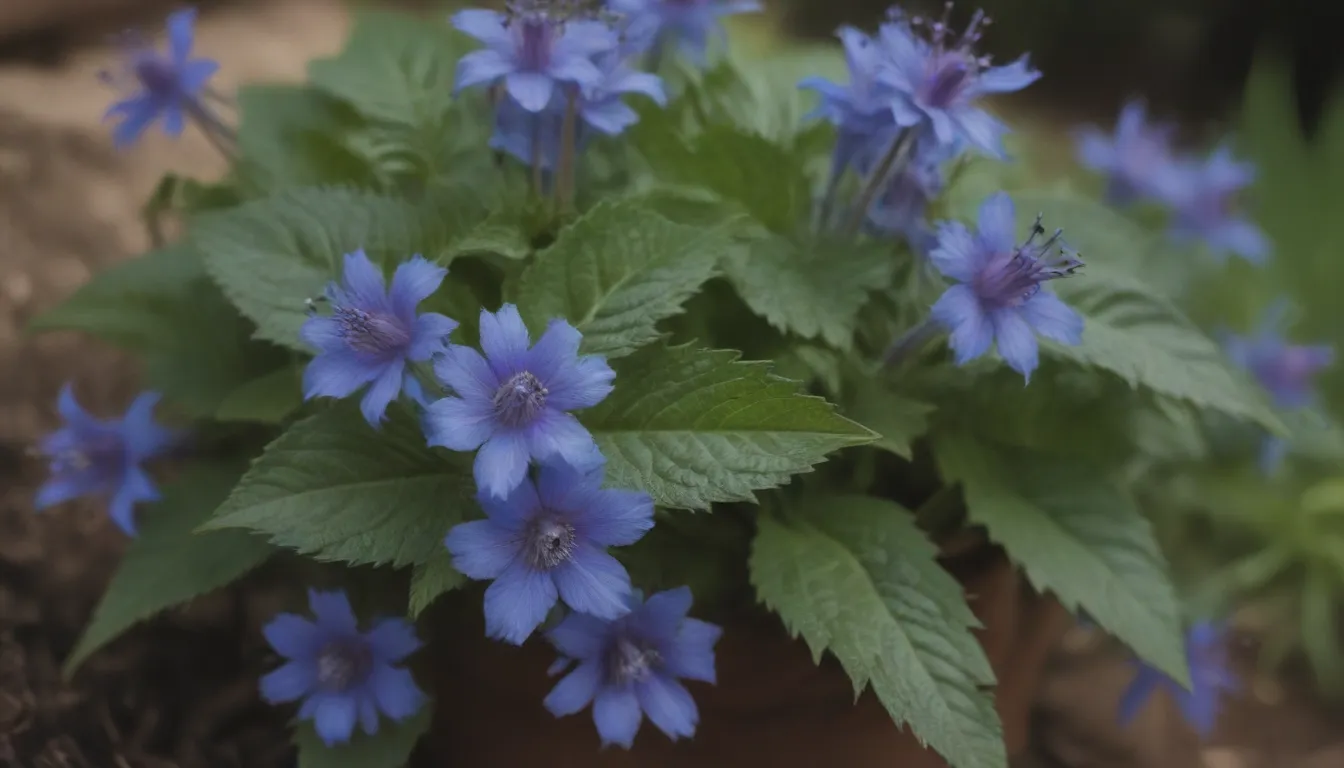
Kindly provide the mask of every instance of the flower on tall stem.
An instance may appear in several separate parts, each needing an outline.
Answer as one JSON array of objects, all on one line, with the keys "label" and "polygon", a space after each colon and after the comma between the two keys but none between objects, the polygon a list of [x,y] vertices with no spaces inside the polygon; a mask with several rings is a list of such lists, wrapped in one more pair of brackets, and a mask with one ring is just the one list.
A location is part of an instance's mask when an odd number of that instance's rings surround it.
[{"label": "flower on tall stem", "polygon": [[95,418],[81,407],[75,398],[72,385],[66,383],[60,392],[57,408],[66,425],[42,439],[38,451],[48,459],[51,477],[38,491],[34,507],[41,510],[87,495],[109,497],[109,515],[116,525],[130,537],[138,533],[133,510],[138,503],[159,500],[159,494],[154,482],[144,470],[143,463],[162,454],[179,439],[178,433],[158,425],[153,419],[153,411],[160,399],[159,393],[147,392],[138,395],[122,418],[106,420]]},{"label": "flower on tall stem", "polygon": [[1142,101],[1134,100],[1125,104],[1120,113],[1113,135],[1107,135],[1093,125],[1078,130],[1076,138],[1079,158],[1084,166],[1107,175],[1107,199],[1114,204],[1122,205],[1144,198],[1159,198],[1173,185],[1181,182],[1171,176],[1180,172],[1171,147],[1174,129],[1171,124],[1151,124],[1147,121],[1146,108]]},{"label": "flower on tall stem", "polygon": [[929,204],[944,188],[942,165],[954,157],[959,148],[948,149],[927,136],[918,142],[907,164],[891,176],[870,207],[867,218],[870,227],[882,233],[899,235],[905,239],[915,253],[928,254],[937,244],[937,235],[924,219]]},{"label": "flower on tall stem", "polygon": [[410,623],[401,618],[387,618],[376,623],[366,632],[361,632],[345,592],[309,590],[309,604],[315,620],[288,613],[279,614],[262,629],[267,642],[287,661],[280,667],[264,676],[259,683],[263,698],[274,705],[304,699],[297,717],[312,721],[319,736],[328,747],[350,741],[357,721],[365,733],[372,736],[378,731],[380,714],[398,722],[410,717],[420,710],[426,698],[409,671],[398,666],[421,646]]},{"label": "flower on tall stem", "polygon": [[300,339],[319,352],[303,372],[304,399],[319,397],[345,398],[366,384],[370,385],[361,402],[361,411],[370,425],[379,426],[389,405],[402,391],[421,404],[426,400],[421,384],[408,369],[408,363],[427,361],[447,345],[447,338],[459,324],[440,313],[416,313],[417,306],[437,289],[448,272],[417,255],[397,267],[388,290],[381,270],[361,250],[345,255],[342,284],[330,283],[324,297],[331,307],[330,315],[312,314],[300,330]]},{"label": "flower on tall stem", "polygon": [[1241,214],[1236,203],[1240,192],[1254,181],[1255,173],[1254,164],[1236,160],[1228,146],[1220,146],[1205,160],[1181,160],[1175,171],[1164,176],[1164,187],[1159,193],[1161,199],[1172,207],[1174,214],[1172,235],[1179,242],[1202,241],[1216,257],[1233,254],[1259,265],[1267,260],[1272,250],[1269,240],[1257,226]]},{"label": "flower on tall stem", "polygon": [[1188,690],[1165,674],[1140,661],[1138,672],[1120,700],[1119,717],[1121,724],[1130,723],[1157,690],[1165,690],[1173,697],[1186,722],[1202,737],[1206,738],[1211,735],[1216,725],[1222,696],[1227,692],[1235,692],[1239,687],[1239,683],[1229,668],[1225,646],[1225,634],[1222,628],[1210,622],[1198,622],[1190,628],[1186,641],[1186,650],[1192,685]]},{"label": "flower on tall stem", "polygon": [[236,148],[236,135],[206,104],[209,80],[220,67],[216,61],[206,58],[193,58],[195,9],[183,9],[171,14],[167,19],[168,46],[165,52],[158,51],[141,36],[133,32],[126,35],[124,59],[120,71],[102,71],[101,78],[110,85],[128,91],[127,95],[113,104],[106,112],[105,118],[119,121],[113,130],[113,143],[120,148],[132,145],[155,120],[162,119],[164,133],[173,137],[181,136],[188,119],[195,121],[208,138],[227,153],[232,154]]},{"label": "flower on tall stem", "polygon": [[555,673],[579,662],[544,699],[544,706],[557,717],[575,714],[592,704],[594,724],[603,743],[631,747],[645,715],[670,739],[694,736],[699,717],[698,707],[679,679],[716,683],[714,647],[722,632],[718,626],[686,616],[693,600],[689,587],[682,587],[653,595],[645,602],[637,591],[629,597],[630,612],[612,621],[581,614],[571,614],[546,636],[562,656],[552,668]]},{"label": "flower on tall stem", "polygon": [[722,19],[728,16],[762,11],[762,4],[754,0],[608,0],[610,9],[625,18],[625,33],[629,45],[635,49],[648,52],[651,69],[655,70],[669,49],[681,50],[690,55],[694,61],[703,64],[707,58],[707,49],[712,38],[726,39]]},{"label": "flower on tall stem", "polygon": [[1047,281],[1072,276],[1084,263],[1063,243],[1059,229],[1041,243],[1036,239],[1045,233],[1038,217],[1026,241],[1016,245],[1015,208],[1009,195],[999,191],[985,200],[979,209],[979,234],[973,234],[960,222],[941,222],[938,227],[938,244],[928,257],[941,273],[957,281],[931,308],[930,319],[951,332],[950,343],[958,366],[984,354],[995,341],[1006,364],[1029,380],[1039,358],[1037,334],[1062,344],[1075,345],[1081,343],[1084,319],[1043,285]]},{"label": "flower on tall stem", "polygon": [[541,466],[535,484],[527,479],[501,501],[484,492],[478,497],[487,519],[458,524],[449,533],[444,543],[452,555],[455,568],[469,578],[494,580],[486,592],[484,609],[488,636],[521,645],[544,619],[559,598],[576,611],[609,620],[627,612],[626,599],[632,587],[626,570],[605,548],[634,544],[653,526],[653,501],[646,493],[602,488],[603,474],[601,466],[581,471],[560,463]]}]

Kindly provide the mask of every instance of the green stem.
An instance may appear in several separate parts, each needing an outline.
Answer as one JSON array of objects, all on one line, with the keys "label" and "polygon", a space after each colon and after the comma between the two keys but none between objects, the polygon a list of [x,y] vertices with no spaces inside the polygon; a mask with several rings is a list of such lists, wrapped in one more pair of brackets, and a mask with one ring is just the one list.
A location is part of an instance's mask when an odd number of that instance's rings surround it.
[{"label": "green stem", "polygon": [[566,105],[561,128],[560,151],[556,181],[556,196],[557,212],[562,216],[572,211],[576,189],[575,172],[577,156],[577,128],[578,96],[571,88],[566,95]]},{"label": "green stem", "polygon": [[940,333],[941,327],[930,318],[909,330],[893,341],[884,354],[883,359],[883,366],[890,368],[898,368],[920,351],[926,344]]},{"label": "green stem", "polygon": [[897,164],[907,158],[914,143],[915,133],[912,129],[903,129],[895,138],[876,168],[867,181],[842,231],[842,236],[854,238],[860,230],[870,208],[890,174]]}]

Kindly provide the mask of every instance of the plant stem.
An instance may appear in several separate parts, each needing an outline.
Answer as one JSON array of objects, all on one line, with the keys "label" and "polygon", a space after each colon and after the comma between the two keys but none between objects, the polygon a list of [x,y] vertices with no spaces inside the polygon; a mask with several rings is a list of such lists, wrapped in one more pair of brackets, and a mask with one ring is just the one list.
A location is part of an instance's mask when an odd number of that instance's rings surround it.
[{"label": "plant stem", "polygon": [[942,328],[929,317],[894,340],[883,355],[883,367],[894,368],[898,367],[907,361],[932,339],[937,336]]},{"label": "plant stem", "polygon": [[199,126],[206,139],[231,163],[237,160],[239,152],[237,132],[217,117],[214,113],[203,105],[198,102],[187,105],[187,113]]},{"label": "plant stem", "polygon": [[541,135],[541,120],[539,116],[533,115],[531,119],[531,163],[530,190],[533,196],[540,198],[543,194],[543,183]]},{"label": "plant stem", "polygon": [[566,105],[561,127],[560,150],[556,183],[556,196],[557,212],[562,216],[572,211],[575,194],[575,172],[577,156],[577,129],[578,95],[572,88],[566,95]]},{"label": "plant stem", "polygon": [[856,237],[872,203],[876,198],[885,182],[897,164],[907,158],[914,143],[915,132],[908,128],[900,131],[866,183],[842,231],[844,237]]}]

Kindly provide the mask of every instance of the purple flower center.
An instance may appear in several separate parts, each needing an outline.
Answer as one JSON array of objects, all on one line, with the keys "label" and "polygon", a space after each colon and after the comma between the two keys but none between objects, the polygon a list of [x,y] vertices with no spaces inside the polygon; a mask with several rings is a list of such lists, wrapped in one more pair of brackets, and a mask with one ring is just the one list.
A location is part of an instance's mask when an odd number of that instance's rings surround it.
[{"label": "purple flower center", "polygon": [[410,342],[410,331],[398,318],[380,313],[371,313],[361,309],[343,306],[336,306],[332,315],[339,322],[341,336],[349,348],[357,352],[373,355],[378,355],[402,349]]},{"label": "purple flower center", "polygon": [[925,100],[932,107],[943,109],[952,105],[961,93],[973,74],[972,69],[960,55],[948,56],[944,61],[937,64],[926,85]]},{"label": "purple flower center", "polygon": [[[992,310],[1019,307],[1039,292],[1041,282],[1071,276],[1084,266],[1083,262],[1060,242],[1061,230],[1056,230],[1045,242],[1034,244],[1035,238],[1045,232],[1038,215],[1031,235],[1021,246],[1010,252],[994,253],[976,275],[972,285],[978,297]],[[1058,258],[1052,260],[1047,253],[1059,242]]]},{"label": "purple flower center", "polygon": [[662,662],[661,654],[655,649],[622,635],[615,642],[608,659],[608,676],[611,683],[619,685],[647,679]]},{"label": "purple flower center", "polygon": [[172,96],[178,89],[178,78],[177,71],[173,64],[162,56],[152,52],[148,52],[136,57],[132,68],[134,75],[146,91],[154,97],[162,99]]},{"label": "purple flower center", "polygon": [[974,49],[982,37],[983,28],[989,25],[990,20],[981,9],[975,12],[963,33],[957,37],[953,36],[950,24],[950,14],[954,3],[946,2],[942,19],[936,21],[916,16],[910,20],[910,30],[923,30],[930,52],[929,63],[923,88],[923,98],[928,106],[938,109],[945,109],[953,105],[978,75],[980,70],[990,65],[990,58],[977,56]]},{"label": "purple flower center", "polygon": [[550,19],[542,15],[524,15],[514,21],[518,53],[522,69],[534,72],[544,72],[549,68],[553,46],[556,37],[557,25]]},{"label": "purple flower center", "polygon": [[544,511],[530,522],[525,532],[524,543],[524,555],[529,565],[536,570],[549,570],[571,559],[575,549],[576,533],[572,525]]},{"label": "purple flower center", "polygon": [[316,659],[317,671],[316,676],[318,684],[328,692],[343,692],[363,681],[371,669],[373,661],[372,653],[367,644],[357,639],[344,639],[328,643],[318,653]]},{"label": "purple flower center", "polygon": [[97,434],[83,436],[80,444],[58,452],[52,456],[52,471],[56,474],[94,472],[100,475],[119,476],[125,466],[127,459],[127,453],[125,441],[115,434]]},{"label": "purple flower center", "polygon": [[538,377],[528,371],[523,371],[512,376],[498,389],[493,398],[493,404],[496,416],[503,425],[510,427],[519,427],[532,423],[542,411],[546,403],[548,391]]},{"label": "purple flower center", "polygon": [[1310,380],[1329,362],[1318,349],[1305,346],[1290,345],[1279,348],[1276,352],[1259,361],[1254,367],[1254,372],[1265,388],[1281,401],[1297,401],[1304,397],[1310,386]]}]

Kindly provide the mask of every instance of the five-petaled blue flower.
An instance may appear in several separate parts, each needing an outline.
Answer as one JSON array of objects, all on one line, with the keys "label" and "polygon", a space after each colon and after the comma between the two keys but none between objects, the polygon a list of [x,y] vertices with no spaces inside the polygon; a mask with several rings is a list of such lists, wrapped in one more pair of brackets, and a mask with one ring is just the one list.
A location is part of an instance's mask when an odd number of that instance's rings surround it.
[{"label": "five-petaled blue flower", "polygon": [[1230,252],[1256,264],[1262,263],[1270,256],[1271,244],[1263,232],[1253,223],[1239,214],[1235,203],[1240,191],[1251,184],[1255,176],[1254,164],[1235,160],[1228,146],[1221,146],[1205,161],[1182,160],[1161,194],[1162,199],[1174,209],[1173,237],[1180,242],[1202,240],[1216,257]]},{"label": "five-petaled blue flower", "polygon": [[547,709],[557,717],[575,714],[592,703],[594,723],[604,744],[617,744],[630,749],[645,714],[669,738],[693,737],[699,718],[697,706],[679,678],[716,683],[714,646],[723,631],[718,626],[686,616],[693,598],[686,586],[653,595],[643,603],[638,592],[631,593],[629,613],[611,622],[583,614],[571,614],[546,635],[562,656],[551,671],[563,671],[573,660],[580,663],[558,683],[543,702]]},{"label": "five-petaled blue flower", "polygon": [[1224,645],[1224,631],[1210,622],[1200,622],[1191,627],[1186,640],[1186,649],[1191,678],[1191,688],[1187,690],[1162,672],[1140,662],[1137,675],[1121,699],[1119,717],[1122,724],[1130,723],[1157,688],[1164,688],[1172,695],[1185,719],[1201,737],[1208,737],[1216,726],[1221,698],[1224,692],[1235,692],[1240,686],[1229,668]]},{"label": "five-petaled blue flower", "polygon": [[536,483],[524,481],[503,501],[482,493],[479,498],[487,518],[455,525],[445,540],[455,568],[470,578],[495,580],[486,591],[484,607],[488,636],[521,645],[542,622],[559,597],[573,610],[610,620],[626,612],[631,586],[626,569],[604,548],[634,544],[653,526],[653,502],[646,493],[602,488],[602,467],[579,470],[561,463],[541,466]]},{"label": "five-petaled blue flower", "polygon": [[725,34],[720,20],[725,16],[762,11],[762,4],[754,0],[608,0],[611,10],[625,17],[625,32],[632,46],[652,52],[655,59],[670,45],[686,51],[698,62],[704,62],[711,35],[720,37]]},{"label": "five-petaled blue flower", "polygon": [[456,90],[503,81],[505,90],[522,108],[530,112],[540,112],[548,106],[560,84],[593,85],[601,80],[602,72],[594,62],[594,56],[618,48],[619,35],[605,22],[579,17],[577,10],[569,11],[565,3],[535,1],[510,3],[506,13],[477,9],[461,10],[451,18],[455,27],[485,43],[486,48],[465,55],[458,63]]},{"label": "five-petaled blue flower", "polygon": [[362,415],[375,427],[383,420],[387,406],[403,391],[420,403],[426,400],[419,381],[407,369],[407,362],[424,362],[446,346],[447,337],[458,325],[452,319],[437,313],[416,314],[416,306],[436,290],[448,272],[417,255],[397,267],[388,291],[381,271],[361,249],[344,257],[343,285],[329,284],[325,295],[332,308],[331,315],[312,314],[299,333],[304,342],[319,351],[304,372],[305,399],[322,396],[344,398],[368,383],[372,383],[361,402]]},{"label": "five-petaled blue flower", "polygon": [[884,57],[878,80],[893,89],[892,109],[895,122],[902,127],[918,127],[930,129],[941,144],[951,144],[958,138],[994,157],[1005,157],[1001,138],[1009,129],[975,104],[984,95],[1017,91],[1037,80],[1041,74],[1030,67],[1025,55],[1008,65],[995,67],[973,50],[987,21],[982,11],[976,11],[963,35],[954,40],[946,15],[940,22],[919,18],[908,19],[896,14],[880,27],[879,37]]},{"label": "five-petaled blue flower", "polygon": [[[951,331],[950,345],[960,366],[981,355],[997,340],[998,351],[1008,365],[1028,379],[1038,364],[1039,351],[1035,333],[1068,346],[1080,344],[1084,323],[1082,317],[1041,284],[1046,281],[1070,276],[1084,265],[1062,242],[1058,230],[1044,242],[1034,242],[1044,231],[1038,219],[1029,238],[1020,246],[1015,244],[1015,209],[1009,195],[999,191],[985,200],[979,209],[979,235],[974,235],[960,222],[940,222],[937,247],[929,254],[932,263],[946,276],[958,281],[933,305],[931,319]],[[1059,258],[1053,260],[1048,252],[1058,246]]]},{"label": "five-petaled blue flower", "polygon": [[260,680],[261,696],[274,705],[303,699],[298,718],[312,721],[319,736],[329,747],[351,740],[357,720],[365,733],[373,736],[378,730],[380,713],[397,722],[416,714],[426,700],[408,670],[394,666],[421,647],[411,624],[399,617],[379,620],[368,632],[361,632],[346,594],[341,591],[323,592],[310,589],[309,604],[316,621],[282,612],[262,629],[268,642],[287,662]]},{"label": "five-petaled blue flower", "polygon": [[192,58],[194,9],[184,9],[170,15],[167,22],[168,50],[162,53],[137,40],[130,46],[122,73],[104,75],[107,81],[137,88],[133,94],[113,104],[106,113],[106,119],[120,119],[113,133],[114,144],[120,148],[133,144],[153,121],[162,116],[165,133],[175,137],[181,135],[188,117],[202,121],[202,128],[209,131],[217,128],[215,120],[202,105],[200,97],[209,79],[219,68],[217,61],[204,58]]},{"label": "five-petaled blue flower", "polygon": [[846,26],[836,32],[843,45],[849,72],[849,84],[840,85],[820,77],[808,77],[799,82],[799,88],[816,91],[820,97],[820,104],[809,117],[823,117],[836,127],[837,137],[832,160],[831,175],[836,176],[853,166],[861,154],[879,154],[889,141],[896,126],[892,113],[892,95],[890,89],[877,82],[878,69],[882,61],[881,48],[871,36],[858,29]]},{"label": "five-petaled blue flower", "polygon": [[65,426],[44,438],[39,448],[48,459],[52,477],[38,491],[34,506],[40,510],[86,495],[110,496],[109,516],[127,535],[136,535],[134,508],[137,503],[158,500],[159,494],[152,480],[141,467],[142,463],[162,453],[176,441],[177,433],[155,424],[152,413],[161,396],[147,391],[136,398],[121,419],[99,420],[83,410],[76,400],[71,385],[67,383],[61,390],[58,401],[58,412],[65,421]]},{"label": "five-petaled blue flower", "polygon": [[504,498],[524,480],[531,459],[543,463],[558,461],[585,469],[603,461],[593,437],[568,411],[594,406],[612,392],[615,374],[602,356],[578,355],[582,335],[569,323],[554,318],[534,347],[530,345],[529,333],[514,305],[506,303],[496,314],[481,310],[480,337],[485,356],[471,348],[452,344],[435,363],[435,374],[456,393],[427,406],[425,420],[428,444],[461,451],[480,449],[473,468],[477,487],[491,498]]},{"label": "five-petaled blue flower", "polygon": [[1180,172],[1171,149],[1173,126],[1166,124],[1148,124],[1144,102],[1135,100],[1124,105],[1118,119],[1113,137],[1105,134],[1096,127],[1088,126],[1079,131],[1077,138],[1079,158],[1084,166],[1107,175],[1107,198],[1114,204],[1121,205],[1143,198],[1160,198],[1174,184],[1181,184],[1181,179],[1174,176]]}]

